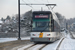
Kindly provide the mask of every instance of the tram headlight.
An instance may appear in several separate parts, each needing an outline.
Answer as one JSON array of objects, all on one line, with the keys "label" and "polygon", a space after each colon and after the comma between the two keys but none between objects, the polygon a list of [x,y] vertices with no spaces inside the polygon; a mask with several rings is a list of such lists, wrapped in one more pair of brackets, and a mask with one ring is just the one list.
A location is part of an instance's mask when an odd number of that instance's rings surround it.
[{"label": "tram headlight", "polygon": [[47,34],[47,36],[50,36],[50,34]]},{"label": "tram headlight", "polygon": [[33,34],[31,35],[35,36],[37,35]]}]

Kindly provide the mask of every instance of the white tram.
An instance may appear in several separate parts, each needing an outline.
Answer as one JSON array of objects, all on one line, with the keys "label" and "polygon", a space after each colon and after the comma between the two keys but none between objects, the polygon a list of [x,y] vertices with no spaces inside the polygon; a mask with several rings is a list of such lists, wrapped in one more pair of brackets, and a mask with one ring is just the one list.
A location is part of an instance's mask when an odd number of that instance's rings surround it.
[{"label": "white tram", "polygon": [[60,28],[60,24],[58,19],[56,15],[50,11],[33,11],[32,14],[32,23],[31,21],[32,24],[31,29],[32,27],[31,31],[30,36],[31,34],[31,39],[29,40],[36,43],[37,42],[52,42],[56,41],[56,40],[61,38]]}]

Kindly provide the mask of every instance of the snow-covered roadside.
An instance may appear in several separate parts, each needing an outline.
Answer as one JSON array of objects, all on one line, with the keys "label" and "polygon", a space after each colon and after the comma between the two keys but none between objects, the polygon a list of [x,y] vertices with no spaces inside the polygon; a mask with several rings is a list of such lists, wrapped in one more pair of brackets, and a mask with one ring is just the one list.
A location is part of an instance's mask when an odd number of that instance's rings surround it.
[{"label": "snow-covered roadside", "polygon": [[60,42],[63,38],[61,38],[61,39],[52,43],[47,45],[47,46],[42,49],[43,50],[56,50],[56,49]]},{"label": "snow-covered roadside", "polygon": [[18,50],[23,50],[33,45],[34,44],[31,44],[27,45],[21,48],[16,49]]},{"label": "snow-covered roadside", "polygon": [[43,46],[46,44],[38,44],[28,49],[29,50],[38,50]]},{"label": "snow-covered roadside", "polygon": [[60,47],[59,46],[59,50],[75,50],[75,44],[74,46],[75,42],[75,39],[71,39],[70,36],[70,32],[63,41]]},{"label": "snow-covered roadside", "polygon": [[[0,38],[0,43],[12,41],[18,40],[18,38]],[[25,38],[21,38],[21,40],[30,40],[30,37],[23,37]]]}]

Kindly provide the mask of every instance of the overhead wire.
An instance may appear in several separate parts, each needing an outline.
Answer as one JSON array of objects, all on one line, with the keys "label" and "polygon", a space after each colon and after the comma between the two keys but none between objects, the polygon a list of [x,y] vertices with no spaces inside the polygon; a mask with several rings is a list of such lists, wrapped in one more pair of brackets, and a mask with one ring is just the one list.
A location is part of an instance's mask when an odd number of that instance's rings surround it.
[{"label": "overhead wire", "polygon": [[[50,6],[48,6],[46,7],[50,10],[51,8],[51,10],[54,9]],[[33,8],[32,5],[28,5],[29,7]],[[26,4],[28,4],[23,0],[21,0]],[[50,3],[48,2],[50,1],[46,0],[47,3]],[[26,1],[30,2],[28,0]],[[37,0],[33,0],[35,1]],[[43,2],[43,4],[44,4],[44,3]]]},{"label": "overhead wire", "polygon": [[[30,5],[27,5],[32,8],[34,8]],[[25,3],[27,3],[23,0],[21,0]]]},{"label": "overhead wire", "polygon": [[40,2],[37,0],[38,1],[34,0],[35,2],[42,3]]},{"label": "overhead wire", "polygon": [[[47,7],[50,11],[50,7],[48,6]],[[47,0],[47,4],[48,3],[50,2]]]},{"label": "overhead wire", "polygon": [[[39,0],[33,0],[36,1],[34,2],[41,3],[40,1],[42,0],[38,1]],[[43,2],[42,4],[44,4]]]},{"label": "overhead wire", "polygon": [[[41,0],[43,1],[44,1],[45,0]],[[45,2],[43,2],[43,3],[44,3]]]},{"label": "overhead wire", "polygon": [[[51,9],[52,11],[54,7],[48,6],[47,6],[49,10]],[[50,2],[47,0],[48,4]]]},{"label": "overhead wire", "polygon": [[50,11],[50,7],[48,6],[47,7]]},{"label": "overhead wire", "polygon": [[[45,0],[41,0],[43,4],[47,4],[43,1]],[[49,10],[49,7],[48,8]]]},{"label": "overhead wire", "polygon": [[[27,1],[31,3],[29,0],[27,0]],[[31,5],[33,9],[34,9],[32,5]]]}]

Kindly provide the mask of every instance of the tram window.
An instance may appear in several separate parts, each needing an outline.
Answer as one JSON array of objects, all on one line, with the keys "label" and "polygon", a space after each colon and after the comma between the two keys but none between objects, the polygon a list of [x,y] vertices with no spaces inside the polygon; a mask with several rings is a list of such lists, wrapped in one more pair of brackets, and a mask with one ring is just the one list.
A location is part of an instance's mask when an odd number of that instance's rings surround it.
[{"label": "tram window", "polygon": [[37,27],[43,27],[48,26],[48,22],[37,22]]},{"label": "tram window", "polygon": [[50,31],[49,22],[33,22],[32,26],[33,24],[32,31]]},{"label": "tram window", "polygon": [[32,26],[33,24],[33,28],[35,28],[35,22],[33,22]]}]

